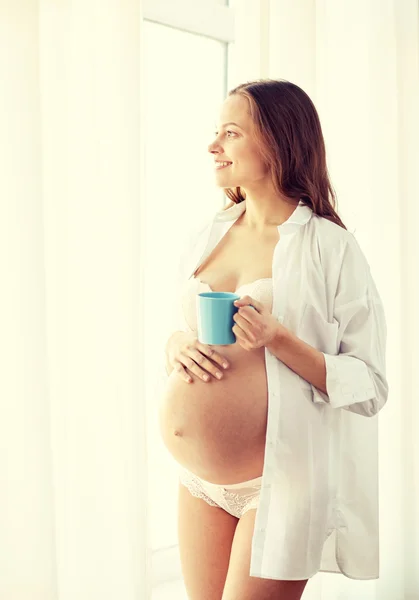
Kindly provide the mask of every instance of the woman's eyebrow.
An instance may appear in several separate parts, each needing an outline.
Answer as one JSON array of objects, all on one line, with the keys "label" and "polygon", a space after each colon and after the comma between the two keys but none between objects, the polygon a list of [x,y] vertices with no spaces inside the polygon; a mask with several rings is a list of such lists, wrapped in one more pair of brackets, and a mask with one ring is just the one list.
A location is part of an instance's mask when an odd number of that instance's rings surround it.
[{"label": "woman's eyebrow", "polygon": [[[239,127],[240,129],[244,129],[241,126],[234,122],[229,122],[222,125],[222,127],[225,127],[231,125]],[[217,127],[216,123],[215,125],[215,129]]]}]

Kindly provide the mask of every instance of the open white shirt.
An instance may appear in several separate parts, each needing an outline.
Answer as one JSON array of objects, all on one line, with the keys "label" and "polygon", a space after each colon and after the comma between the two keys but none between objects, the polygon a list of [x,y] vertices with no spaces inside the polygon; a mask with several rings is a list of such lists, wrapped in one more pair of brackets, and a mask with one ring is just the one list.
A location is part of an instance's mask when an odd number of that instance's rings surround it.
[{"label": "open white shirt", "polygon": [[[371,275],[369,265],[352,233],[316,214],[301,201],[289,219],[278,227],[280,239],[275,247],[272,266],[273,292],[272,314],[300,338],[324,353],[327,372],[327,394],[323,393],[290,369],[265,348],[268,389],[268,418],[262,486],[252,542],[250,576],[289,580],[307,579],[319,571],[342,573],[352,579],[374,579],[379,577],[378,498],[378,413],[387,400],[388,388],[385,372],[385,355],[387,331],[383,305]],[[215,214],[214,218],[196,233],[181,259],[178,294],[179,312],[175,329],[187,329],[182,313],[180,300],[182,287],[211,252],[246,208],[244,201]]]}]

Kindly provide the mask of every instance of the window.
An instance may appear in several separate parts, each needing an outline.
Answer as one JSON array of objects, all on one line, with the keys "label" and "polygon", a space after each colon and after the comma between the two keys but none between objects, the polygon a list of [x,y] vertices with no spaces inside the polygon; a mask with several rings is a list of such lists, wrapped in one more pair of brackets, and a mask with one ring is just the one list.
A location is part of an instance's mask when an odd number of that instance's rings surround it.
[{"label": "window", "polygon": [[148,9],[145,2],[144,23],[144,69],[145,99],[144,103],[145,151],[146,236],[144,273],[146,318],[145,329],[147,354],[145,362],[148,421],[148,451],[150,470],[150,531],[154,557],[153,562],[154,580],[156,584],[181,576],[177,551],[177,466],[163,445],[158,426],[158,405],[164,389],[165,379],[161,374],[164,361],[164,347],[172,318],[171,297],[177,264],[183,241],[196,224],[222,206],[223,193],[214,185],[213,164],[207,150],[208,145],[213,138],[216,110],[225,97],[227,86],[228,46],[231,42],[231,16],[225,3],[207,0],[161,2],[153,0]]}]

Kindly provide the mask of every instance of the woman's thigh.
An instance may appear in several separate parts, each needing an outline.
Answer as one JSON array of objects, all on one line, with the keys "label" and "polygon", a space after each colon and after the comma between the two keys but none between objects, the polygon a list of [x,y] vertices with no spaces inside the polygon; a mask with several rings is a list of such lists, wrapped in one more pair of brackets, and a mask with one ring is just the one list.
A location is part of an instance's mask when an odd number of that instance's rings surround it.
[{"label": "woman's thigh", "polygon": [[232,545],[229,567],[224,589],[222,600],[252,600],[256,599],[261,600],[300,600],[308,580],[296,581],[289,581],[265,579],[249,576],[250,569],[251,547],[255,520],[256,510],[252,509],[246,512],[239,521],[235,533]]},{"label": "woman's thigh", "polygon": [[222,509],[208,504],[203,499],[194,497],[184,485],[179,483],[178,506],[178,532],[180,556],[183,576],[186,589],[190,600],[221,600],[229,563],[232,543],[238,519],[234,517]]}]

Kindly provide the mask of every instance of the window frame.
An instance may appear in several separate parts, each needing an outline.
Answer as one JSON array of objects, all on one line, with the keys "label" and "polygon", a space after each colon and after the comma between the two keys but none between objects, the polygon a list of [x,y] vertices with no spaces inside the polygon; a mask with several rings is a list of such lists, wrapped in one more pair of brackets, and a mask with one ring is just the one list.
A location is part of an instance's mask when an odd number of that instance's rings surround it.
[{"label": "window frame", "polygon": [[[228,5],[228,0],[222,5],[223,0],[170,0],[143,0],[143,9],[142,20],[147,21],[171,27],[186,32],[210,38],[225,43],[224,78],[225,95],[227,93],[228,77],[228,53],[229,43],[233,43],[235,39],[235,13],[233,8]],[[153,549],[151,553],[152,571],[152,590],[165,583],[180,581],[182,577],[178,545]]]},{"label": "window frame", "polygon": [[228,44],[234,42],[235,34],[234,21],[234,9],[226,4],[222,4],[216,0],[170,0],[143,0],[143,19],[175,28],[184,31],[211,38]]}]

